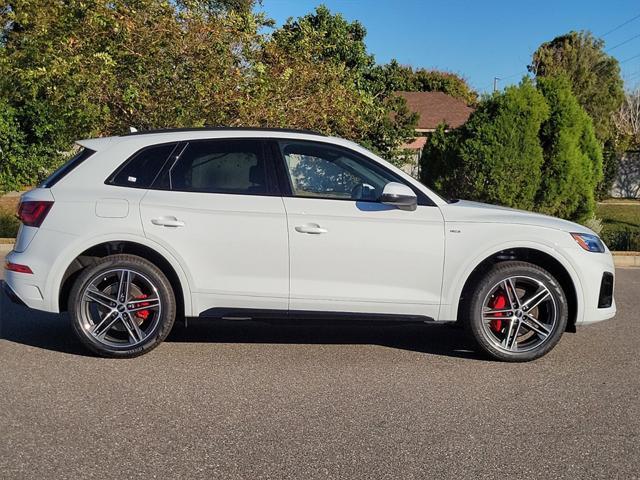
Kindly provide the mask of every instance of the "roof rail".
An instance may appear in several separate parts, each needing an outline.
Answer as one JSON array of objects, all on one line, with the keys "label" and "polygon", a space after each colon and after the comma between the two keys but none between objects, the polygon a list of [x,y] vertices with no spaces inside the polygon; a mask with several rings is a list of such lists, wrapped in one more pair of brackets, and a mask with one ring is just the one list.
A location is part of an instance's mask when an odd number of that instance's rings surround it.
[{"label": "roof rail", "polygon": [[248,127],[229,127],[218,126],[214,127],[204,127],[182,128],[172,128],[148,130],[140,130],[123,134],[122,136],[131,136],[149,134],[180,132],[207,131],[258,131],[308,134],[321,136],[325,136],[318,132],[310,130],[302,129],[272,128]]}]

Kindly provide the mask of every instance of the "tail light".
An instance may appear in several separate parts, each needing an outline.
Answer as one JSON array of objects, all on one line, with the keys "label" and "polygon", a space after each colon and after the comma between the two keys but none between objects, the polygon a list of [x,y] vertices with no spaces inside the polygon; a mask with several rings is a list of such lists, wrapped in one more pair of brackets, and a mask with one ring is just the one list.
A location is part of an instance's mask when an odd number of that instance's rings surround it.
[{"label": "tail light", "polygon": [[19,219],[25,226],[38,227],[41,225],[51,208],[54,202],[52,201],[22,201],[19,206],[17,215]]}]

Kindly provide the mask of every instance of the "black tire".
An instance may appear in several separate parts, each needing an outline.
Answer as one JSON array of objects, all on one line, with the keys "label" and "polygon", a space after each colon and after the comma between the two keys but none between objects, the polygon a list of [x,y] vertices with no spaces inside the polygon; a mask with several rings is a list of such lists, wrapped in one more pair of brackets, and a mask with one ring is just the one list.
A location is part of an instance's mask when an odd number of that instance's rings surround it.
[{"label": "black tire", "polygon": [[[568,317],[567,299],[563,290],[555,278],[543,268],[526,262],[514,261],[507,261],[496,264],[477,281],[467,302],[464,316],[462,320],[469,334],[479,349],[493,359],[510,362],[524,362],[534,360],[546,354],[557,344],[566,328]],[[546,317],[554,319],[553,327],[543,324],[547,329],[539,328],[539,333],[529,326],[542,327],[539,323],[533,322],[527,314],[525,302],[526,291],[514,303],[524,305],[525,312],[519,307],[508,313],[490,313],[492,306],[486,302],[495,300],[496,295],[503,295],[503,304],[508,294],[502,286],[509,278],[514,279],[515,285],[519,281],[524,282],[525,287],[517,287],[516,292],[526,289],[526,283],[531,279],[532,289],[538,286],[539,295],[545,295],[546,301],[536,312],[540,313],[544,308]],[[521,351],[517,340],[519,331],[525,332],[522,336],[529,335],[531,346]],[[511,340],[515,345],[514,352],[508,347]],[[505,316],[491,321],[492,315]],[[514,322],[513,333],[507,326]],[[540,284],[548,290],[548,296]],[[507,343],[499,344],[500,338]],[[529,305],[535,305],[534,300]],[[509,303],[505,308],[511,308]],[[509,292],[514,291],[506,287]],[[497,325],[492,322],[501,322]]]},{"label": "black tire", "polygon": [[[87,268],[78,276],[71,290],[68,305],[73,328],[76,335],[85,347],[100,356],[114,358],[132,358],[148,352],[160,344],[171,331],[176,315],[176,302],[174,293],[170,283],[160,269],[146,259],[134,255],[118,254],[102,258],[95,264]],[[152,312],[145,310],[147,316],[151,315],[149,330],[138,337],[126,334],[131,332],[122,319],[121,335],[127,337],[130,344],[138,340],[138,344],[120,345],[115,341],[101,341],[90,333],[91,327],[106,317],[108,308],[101,304],[95,304],[92,316],[86,312],[91,302],[86,300],[85,294],[92,282],[99,281],[101,275],[116,275],[119,270],[124,270],[141,285],[146,282],[157,291],[158,307]],[[134,312],[128,317],[142,326],[148,320],[136,317]],[[144,296],[130,301],[126,298],[124,303],[145,302],[139,298],[148,298]],[[141,292],[133,279],[129,285]],[[109,332],[118,333],[116,323]],[[114,307],[112,315],[120,315]],[[96,309],[100,309],[101,313],[96,314]],[[98,319],[93,321],[97,314]],[[104,314],[102,319],[98,316]]]}]

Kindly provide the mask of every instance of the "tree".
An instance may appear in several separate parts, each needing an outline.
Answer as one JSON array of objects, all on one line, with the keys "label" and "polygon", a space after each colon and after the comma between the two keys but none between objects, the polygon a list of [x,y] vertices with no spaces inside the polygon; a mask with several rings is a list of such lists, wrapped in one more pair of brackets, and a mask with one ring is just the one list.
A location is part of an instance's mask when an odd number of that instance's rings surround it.
[{"label": "tree", "polygon": [[541,126],[540,137],[544,152],[544,163],[542,167],[542,179],[536,198],[536,210],[552,215],[578,221],[584,221],[591,217],[595,210],[595,194],[596,188],[602,177],[602,148],[595,136],[592,120],[580,105],[572,92],[570,83],[565,76],[539,78],[538,88],[544,96],[550,108],[550,116]]},{"label": "tree", "polygon": [[453,132],[450,139],[441,127],[424,152],[422,160],[424,177],[423,181],[450,197],[460,197],[531,210],[535,204],[535,197],[540,185],[540,172],[544,161],[542,148],[538,136],[541,124],[548,118],[549,110],[544,98],[531,81],[524,79],[520,85],[511,87],[483,100],[465,125]]},{"label": "tree", "polygon": [[427,92],[436,91],[443,92],[460,99],[473,106],[477,101],[478,95],[468,84],[464,79],[454,73],[423,69],[422,68],[414,70],[412,67],[400,65],[395,59],[387,64],[377,66],[370,72],[370,81],[374,86],[372,90],[388,94],[398,91],[420,91]]},{"label": "tree", "polygon": [[624,101],[618,112],[616,112],[613,119],[618,137],[616,142],[627,148],[640,149],[640,88],[635,90],[626,92]]},{"label": "tree", "polygon": [[[263,64],[270,65],[273,51],[283,60],[282,65],[299,65],[293,70],[296,74],[290,76],[289,81],[297,81],[298,77],[304,77],[303,71],[315,78],[308,84],[308,94],[324,104],[313,116],[306,106],[299,109],[300,119],[293,124],[301,127],[304,122],[310,128],[356,140],[375,151],[392,159],[398,155],[400,145],[413,138],[418,116],[408,111],[405,101],[375,88],[371,81],[371,72],[375,65],[373,56],[368,53],[365,44],[366,29],[358,21],[348,22],[341,14],[333,14],[326,6],[318,6],[314,12],[296,19],[291,18],[279,29],[273,32],[272,37],[265,50],[268,58]],[[325,70],[341,76],[332,83],[323,82],[315,73]],[[290,94],[294,91],[287,87],[281,91],[286,105],[300,96]],[[277,87],[282,75],[266,75],[276,80],[272,87]],[[271,90],[263,101],[271,102],[274,94]],[[281,115],[282,120],[291,120],[285,115]]]},{"label": "tree", "polygon": [[624,93],[619,64],[616,59],[605,52],[603,40],[596,38],[589,32],[577,32],[571,31],[541,45],[534,53],[529,69],[538,78],[550,77],[564,74],[568,77],[573,92],[580,104],[592,118],[596,136],[604,146],[604,176],[598,190],[601,196],[607,194],[616,175],[619,149],[615,142],[615,128],[613,122],[613,114],[618,111],[623,101]]},{"label": "tree", "polygon": [[624,153],[620,161],[616,187],[619,193],[628,197],[638,197],[640,194],[640,88],[626,93],[623,105],[614,117],[614,122],[616,126],[618,136],[616,142]]},{"label": "tree", "polygon": [[319,5],[314,12],[295,19],[289,18],[284,25],[273,33],[273,41],[284,49],[288,49],[293,54],[301,50],[307,49],[308,44],[312,43],[317,47],[313,59],[317,61],[328,61],[343,65],[354,73],[358,78],[362,78],[366,71],[374,65],[374,57],[368,53],[364,39],[367,31],[359,21],[348,22],[341,14],[333,14],[325,5]]},{"label": "tree", "polygon": [[384,154],[393,154],[401,143],[412,137],[416,119],[400,100],[371,92],[367,75],[374,63],[364,44],[365,29],[357,22],[350,22],[322,7],[300,19],[292,19],[271,35],[264,33],[265,17],[252,12],[253,1],[184,0],[176,3],[162,0],[96,2],[81,0],[50,2],[43,0],[0,0],[0,95],[12,110],[12,125],[17,125],[25,149],[22,155],[24,170],[21,182],[36,183],[62,161],[76,138],[122,134],[131,126],[144,129],[211,125],[300,127],[357,140]]}]

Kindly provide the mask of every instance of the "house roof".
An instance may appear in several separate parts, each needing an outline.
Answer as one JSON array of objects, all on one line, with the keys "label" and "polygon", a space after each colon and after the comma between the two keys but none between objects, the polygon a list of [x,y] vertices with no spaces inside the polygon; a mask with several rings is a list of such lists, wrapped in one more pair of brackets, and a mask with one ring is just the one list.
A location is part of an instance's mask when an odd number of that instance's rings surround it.
[{"label": "house roof", "polygon": [[458,127],[465,123],[474,109],[468,106],[463,100],[457,99],[449,95],[442,92],[406,92],[403,91],[395,93],[406,100],[409,110],[418,113],[420,117],[416,128],[419,130],[432,130],[442,123],[446,123],[449,127],[454,128]]}]

